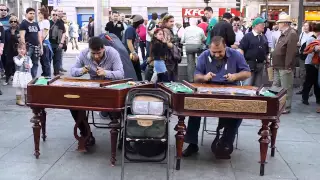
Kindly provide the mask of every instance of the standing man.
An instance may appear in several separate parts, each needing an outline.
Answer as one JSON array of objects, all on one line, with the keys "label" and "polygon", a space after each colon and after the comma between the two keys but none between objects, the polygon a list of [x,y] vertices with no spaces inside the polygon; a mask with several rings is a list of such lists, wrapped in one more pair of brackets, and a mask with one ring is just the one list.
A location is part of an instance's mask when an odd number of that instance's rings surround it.
[{"label": "standing man", "polygon": [[[233,49],[226,46],[223,38],[219,36],[214,36],[211,41],[210,48],[202,53],[198,58],[196,69],[194,74],[194,78],[195,82],[200,83],[224,84],[228,84],[237,85],[237,81],[243,81],[251,76],[250,69],[241,53]],[[243,119],[223,118],[219,118],[219,124],[217,131],[224,128],[223,136],[216,142],[214,141],[212,145],[213,152],[217,159],[230,159],[230,155],[233,150],[233,143],[235,139],[236,134],[241,123]],[[185,137],[185,142],[190,144],[183,152],[183,156],[186,157],[190,156],[198,152],[198,132],[200,128],[201,117],[189,117],[187,129]],[[228,66],[228,70],[224,67]]]},{"label": "standing man", "polygon": [[21,22],[20,27],[20,38],[21,42],[25,43],[27,47],[27,55],[31,58],[33,66],[32,66],[31,70],[31,74],[34,79],[37,76],[38,64],[40,57],[41,56],[43,51],[42,42],[42,34],[39,27],[38,23],[34,21],[35,17],[35,9],[31,8],[27,8],[26,11],[26,19]]},{"label": "standing man", "polygon": [[147,61],[146,60],[146,28],[147,22],[148,21],[144,20],[144,23],[137,28],[137,32],[140,39],[139,45],[142,57],[143,62]]},{"label": "standing man", "polygon": [[9,9],[6,5],[2,4],[0,4],[0,21],[2,24],[4,28],[4,30],[6,30],[10,28],[10,25],[9,20],[11,16],[8,13]]},{"label": "standing man", "polygon": [[213,17],[213,9],[210,7],[205,7],[204,10],[204,14],[208,21],[209,23]]},{"label": "standing man", "polygon": [[94,37],[94,19],[91,17],[89,17],[88,30],[88,35],[89,39],[93,37]]},{"label": "standing man", "polygon": [[115,34],[121,41],[122,39],[122,35],[124,30],[124,26],[122,22],[120,21],[119,20],[119,12],[113,12],[112,15],[112,21],[109,21],[106,25],[105,29],[107,32]]},{"label": "standing man", "polygon": [[259,17],[254,20],[252,24],[253,30],[245,35],[241,41],[239,46],[239,50],[244,56],[250,68],[251,72],[251,77],[246,80],[245,80],[244,84],[246,85],[259,87],[262,83],[263,74],[264,66],[264,62],[267,62],[269,52],[268,41],[264,34],[263,33],[265,25],[264,20],[265,22],[265,20]]},{"label": "standing man", "polygon": [[278,40],[273,53],[272,52],[273,58],[274,77],[273,86],[277,87],[281,87],[287,89],[286,103],[284,112],[282,113],[286,114],[290,113],[291,109],[292,96],[293,86],[293,70],[295,66],[295,60],[296,52],[297,48],[298,38],[296,31],[289,26],[292,22],[289,15],[284,14],[284,15],[279,16],[279,20],[277,22],[279,26],[279,30],[282,32]]},{"label": "standing man", "polygon": [[58,16],[58,11],[52,11],[51,14],[52,19],[50,22],[49,40],[51,44],[53,52],[53,62],[54,76],[56,76],[60,74],[61,65],[62,61],[62,49],[65,42],[65,28],[64,23]]},{"label": "standing man", "polygon": [[240,42],[244,36],[243,32],[240,30],[241,26],[240,18],[238,17],[234,17],[233,21],[232,22],[233,29],[235,34],[235,42],[233,46],[232,44],[232,48],[237,49],[239,47],[240,43]]},{"label": "standing man", "polygon": [[129,54],[137,76],[138,80],[138,81],[142,81],[141,69],[140,64],[138,53],[139,41],[139,37],[136,31],[136,30],[139,26],[143,24],[144,20],[142,16],[140,15],[133,15],[132,18],[132,26],[128,26],[128,27],[125,32],[124,39],[124,43],[127,50]]},{"label": "standing man", "polygon": [[221,21],[214,26],[211,32],[211,37],[217,36],[221,36],[225,40],[227,47],[231,47],[235,42],[235,34],[233,30],[233,28],[231,24],[232,16],[229,12],[223,14],[223,18],[222,21]]},{"label": "standing man", "polygon": [[201,16],[201,23],[198,24],[198,28],[199,26],[202,30],[203,28],[203,30],[205,34],[206,37],[207,35],[208,24],[209,26],[208,21],[208,20],[206,16]]}]

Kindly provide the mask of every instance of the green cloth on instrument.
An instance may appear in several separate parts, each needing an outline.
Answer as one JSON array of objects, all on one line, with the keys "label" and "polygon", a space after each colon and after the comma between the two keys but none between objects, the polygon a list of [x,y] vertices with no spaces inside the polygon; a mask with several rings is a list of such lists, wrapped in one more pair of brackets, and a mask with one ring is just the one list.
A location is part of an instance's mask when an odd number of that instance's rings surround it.
[{"label": "green cloth on instrument", "polygon": [[35,81],[35,85],[47,85],[49,80],[50,79],[42,78],[38,78],[36,82]]},{"label": "green cloth on instrument", "polygon": [[262,93],[260,94],[267,97],[273,97],[277,96],[273,93],[269,91],[266,91]]},{"label": "green cloth on instrument", "polygon": [[117,89],[123,89],[132,87],[134,85],[131,85],[127,83],[120,83],[122,84],[117,84],[113,85],[105,86],[106,88]]},{"label": "green cloth on instrument", "polygon": [[194,91],[190,88],[181,83],[164,83],[164,85],[170,89],[175,93],[193,93]]}]

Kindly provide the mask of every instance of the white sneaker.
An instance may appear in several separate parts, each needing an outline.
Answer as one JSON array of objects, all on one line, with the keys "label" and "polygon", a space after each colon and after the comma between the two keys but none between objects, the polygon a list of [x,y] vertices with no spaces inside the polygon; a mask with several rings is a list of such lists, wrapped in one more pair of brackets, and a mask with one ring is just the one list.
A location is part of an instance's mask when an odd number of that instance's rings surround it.
[{"label": "white sneaker", "polygon": [[5,86],[9,84],[7,82],[3,82],[4,87]]}]

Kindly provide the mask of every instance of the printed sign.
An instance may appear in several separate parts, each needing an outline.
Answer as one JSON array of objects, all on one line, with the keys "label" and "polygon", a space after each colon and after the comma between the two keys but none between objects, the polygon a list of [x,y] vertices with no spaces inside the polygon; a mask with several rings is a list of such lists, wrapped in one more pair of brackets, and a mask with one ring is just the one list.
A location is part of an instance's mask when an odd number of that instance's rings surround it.
[{"label": "printed sign", "polygon": [[204,9],[197,8],[193,9],[186,8],[182,8],[182,17],[199,17],[204,16]]}]

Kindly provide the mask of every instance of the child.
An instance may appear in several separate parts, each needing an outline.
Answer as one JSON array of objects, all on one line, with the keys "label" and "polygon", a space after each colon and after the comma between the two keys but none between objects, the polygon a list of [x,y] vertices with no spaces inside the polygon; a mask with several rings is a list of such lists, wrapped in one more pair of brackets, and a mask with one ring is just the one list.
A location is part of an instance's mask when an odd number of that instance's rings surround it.
[{"label": "child", "polygon": [[17,87],[16,94],[16,104],[22,106],[25,104],[22,100],[23,91],[26,99],[27,88],[27,84],[32,80],[31,71],[31,69],[33,65],[30,57],[26,55],[26,45],[23,43],[19,43],[18,46],[18,55],[13,58],[15,64],[15,68],[16,70],[13,79],[13,87]]},{"label": "child", "polygon": [[153,35],[150,47],[150,55],[154,61],[154,73],[158,74],[157,75],[157,82],[169,82],[169,79],[165,63],[165,59],[166,53],[169,51],[168,46],[164,39],[164,34],[163,30],[158,28],[154,31],[154,35]]}]

